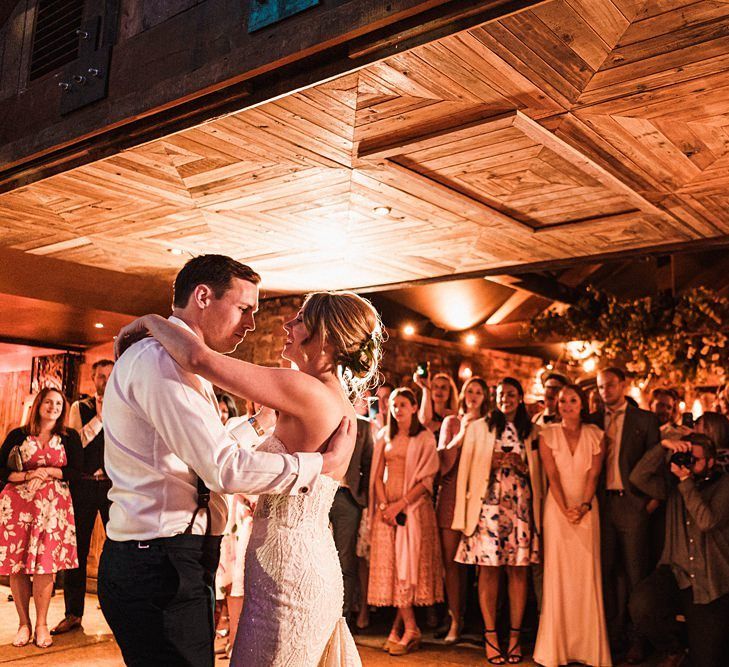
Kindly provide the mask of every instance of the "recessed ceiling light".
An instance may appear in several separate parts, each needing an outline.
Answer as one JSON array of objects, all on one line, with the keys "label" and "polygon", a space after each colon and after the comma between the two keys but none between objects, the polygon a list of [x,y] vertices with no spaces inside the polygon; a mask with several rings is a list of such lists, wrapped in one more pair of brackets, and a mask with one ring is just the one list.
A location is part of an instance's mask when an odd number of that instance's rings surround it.
[{"label": "recessed ceiling light", "polygon": [[184,250],[179,248],[169,248],[168,251],[169,252],[174,255],[179,256],[184,254]]},{"label": "recessed ceiling light", "polygon": [[477,342],[477,338],[473,333],[469,334],[465,337],[465,343],[470,346],[474,346]]},{"label": "recessed ceiling light", "polygon": [[102,329],[104,328],[104,324],[100,322],[96,322],[94,325],[94,327],[98,329]]},{"label": "recessed ceiling light", "polygon": [[403,329],[403,333],[408,336],[410,336],[414,334],[415,333],[415,329],[413,325],[411,324],[406,324]]},{"label": "recessed ceiling light", "polygon": [[391,208],[386,206],[378,206],[373,209],[374,213],[379,216],[385,216],[390,214],[391,210]]}]

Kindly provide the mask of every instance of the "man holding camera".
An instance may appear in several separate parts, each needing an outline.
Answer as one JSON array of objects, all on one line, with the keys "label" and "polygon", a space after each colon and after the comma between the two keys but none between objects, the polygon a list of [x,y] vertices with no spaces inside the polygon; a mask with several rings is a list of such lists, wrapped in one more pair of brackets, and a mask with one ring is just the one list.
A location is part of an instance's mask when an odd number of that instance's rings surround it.
[{"label": "man holding camera", "polygon": [[729,476],[715,467],[716,445],[704,434],[692,433],[679,440],[665,440],[647,452],[635,467],[629,481],[651,497],[666,498],[666,537],[659,567],[637,590],[631,602],[631,614],[657,648],[662,648],[666,655],[661,664],[675,666],[680,664],[684,656],[677,637],[676,616],[681,611],[686,619],[690,660],[693,667],[718,667],[726,662],[725,649],[729,624]]}]

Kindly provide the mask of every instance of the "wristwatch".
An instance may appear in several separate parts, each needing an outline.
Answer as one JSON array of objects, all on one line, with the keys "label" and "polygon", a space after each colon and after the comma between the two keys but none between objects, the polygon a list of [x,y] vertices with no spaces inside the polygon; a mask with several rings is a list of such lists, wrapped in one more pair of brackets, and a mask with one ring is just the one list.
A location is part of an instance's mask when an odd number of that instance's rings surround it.
[{"label": "wristwatch", "polygon": [[589,511],[592,509],[592,505],[591,502],[582,502],[580,506],[581,508],[585,508],[585,511]]},{"label": "wristwatch", "polygon": [[263,437],[265,435],[265,431],[261,427],[258,422],[254,415],[248,419],[249,423],[253,428],[259,437]]}]

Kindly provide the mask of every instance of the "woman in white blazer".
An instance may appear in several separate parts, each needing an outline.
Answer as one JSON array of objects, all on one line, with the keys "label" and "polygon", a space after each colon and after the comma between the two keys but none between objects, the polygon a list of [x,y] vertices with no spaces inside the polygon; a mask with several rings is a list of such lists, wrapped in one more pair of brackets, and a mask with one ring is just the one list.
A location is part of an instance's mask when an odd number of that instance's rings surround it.
[{"label": "woman in white blazer", "polygon": [[[538,450],[538,434],[529,417],[524,404],[524,393],[520,383],[513,378],[505,377],[496,387],[496,408],[488,417],[472,422],[466,432],[457,477],[456,503],[452,528],[463,533],[455,559],[459,563],[479,565],[479,601],[485,624],[486,656],[489,663],[497,665],[521,663],[520,633],[527,593],[529,564],[539,562],[539,539],[543,490],[543,479]],[[502,652],[496,632],[496,604],[501,567],[507,568],[511,631],[506,651]]]}]

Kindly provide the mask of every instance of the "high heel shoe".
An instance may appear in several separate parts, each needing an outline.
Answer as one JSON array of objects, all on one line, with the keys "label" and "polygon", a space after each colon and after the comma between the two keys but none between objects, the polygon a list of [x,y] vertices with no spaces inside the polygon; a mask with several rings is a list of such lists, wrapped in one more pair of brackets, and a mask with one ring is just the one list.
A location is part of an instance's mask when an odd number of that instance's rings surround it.
[{"label": "high heel shoe", "polygon": [[[400,641],[394,647],[390,649],[389,654],[392,656],[400,656],[405,655],[419,648],[422,641],[422,635],[419,630],[415,632],[411,631],[406,631]],[[407,635],[412,635],[408,641],[404,641]]]},{"label": "high heel shoe", "polygon": [[[32,627],[28,624],[20,624],[14,640],[11,644],[15,647],[23,647],[29,644],[31,640],[32,636]],[[22,631],[25,629],[25,632]]]},{"label": "high heel shoe", "polygon": [[[490,664],[497,665],[503,665],[507,662],[498,643],[498,636],[495,638],[497,639],[496,644],[489,641],[487,637],[488,634],[496,635],[496,629],[485,629],[484,636],[486,647],[486,659]],[[488,647],[498,652],[496,655],[489,657],[488,654]]]},{"label": "high heel shoe", "polygon": [[512,646],[511,638],[509,648],[506,654],[506,662],[509,664],[518,664],[522,662],[523,656],[520,644],[520,638],[521,628],[510,628],[510,633],[518,633],[516,641]]},{"label": "high heel shoe", "polygon": [[387,652],[389,653],[391,649],[399,643],[400,638],[392,631],[384,643],[382,647],[383,651]]},{"label": "high heel shoe", "polygon": [[[36,647],[43,649],[48,648],[53,645],[53,640],[48,629],[47,625],[37,625],[33,641]],[[47,633],[47,637],[41,640],[39,640],[38,632],[39,628],[45,628],[45,632]]]}]

